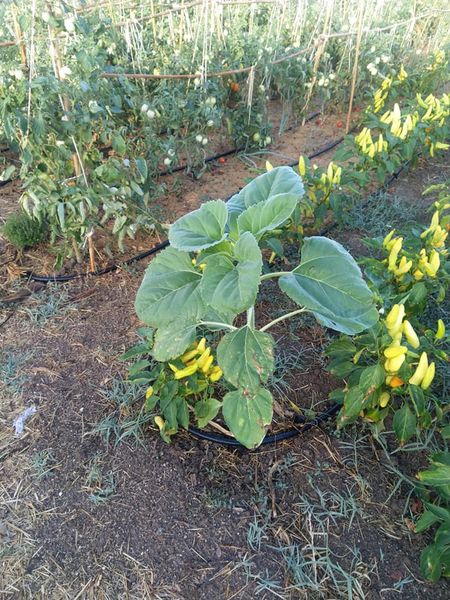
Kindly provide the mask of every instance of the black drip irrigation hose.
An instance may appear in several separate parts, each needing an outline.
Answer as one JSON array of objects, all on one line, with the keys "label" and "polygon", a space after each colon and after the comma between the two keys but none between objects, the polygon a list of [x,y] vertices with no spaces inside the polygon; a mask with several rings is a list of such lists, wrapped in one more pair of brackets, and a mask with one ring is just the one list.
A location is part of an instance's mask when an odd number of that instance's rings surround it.
[{"label": "black drip irrigation hose", "polygon": [[[139,254],[134,256],[127,260],[93,272],[62,275],[40,275],[36,274],[31,271],[27,271],[22,275],[30,280],[41,283],[62,283],[81,278],[91,276],[101,276],[115,271],[121,268],[132,264],[152,255],[161,250],[169,246],[169,241],[167,240],[158,244],[152,248]],[[345,139],[341,137],[316,151],[307,157],[311,159],[324,154],[341,143]],[[241,188],[226,198],[226,201],[239,192]],[[287,165],[290,166],[295,166],[297,162]]]},{"label": "black drip irrigation hose", "polygon": [[101,276],[115,271],[124,266],[130,265],[152,255],[169,246],[169,241],[167,240],[158,244],[150,249],[132,257],[130,259],[126,260],[121,263],[117,263],[103,269],[87,273],[71,274],[56,276],[58,275],[47,276],[34,274],[33,272],[28,271],[24,273],[24,276],[33,281],[43,283],[49,283],[53,282],[58,283],[62,283],[88,276]]},{"label": "black drip irrigation hose", "polygon": [[[247,145],[242,145],[242,146],[216,154],[205,159],[203,163],[208,163],[213,162],[221,158],[235,154],[245,150]],[[181,165],[168,170],[163,171],[158,174],[159,177],[161,177],[173,174],[173,173],[183,171],[188,169],[188,165]],[[305,117],[304,124],[311,121],[318,116],[322,114],[321,111],[317,111]],[[290,125],[284,132],[291,131],[297,125]]]},{"label": "black drip irrigation hose", "polygon": [[[299,423],[300,427],[290,429],[273,434],[266,435],[261,443],[261,446],[275,443],[287,440],[302,434],[332,417],[337,413],[340,408],[339,404],[334,404],[325,411],[318,414],[315,418],[308,420],[304,417],[300,415],[295,416],[294,422]],[[234,438],[227,436],[203,431],[193,427],[189,427],[188,432],[196,438],[220,444],[225,446],[238,447],[248,450],[247,448]]]}]

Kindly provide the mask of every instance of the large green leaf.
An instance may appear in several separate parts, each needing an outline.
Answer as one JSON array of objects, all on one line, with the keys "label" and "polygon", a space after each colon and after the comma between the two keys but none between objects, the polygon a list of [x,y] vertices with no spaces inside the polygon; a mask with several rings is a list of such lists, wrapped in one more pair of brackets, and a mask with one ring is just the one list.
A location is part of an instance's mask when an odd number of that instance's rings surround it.
[{"label": "large green leaf", "polygon": [[272,417],[272,396],[269,391],[260,387],[251,392],[241,389],[227,393],[223,399],[223,403],[222,412],[226,423],[237,440],[249,449],[257,447],[262,441],[266,433],[267,426],[271,423]]},{"label": "large green leaf", "polygon": [[262,265],[262,256],[256,240],[251,233],[246,232],[238,240],[234,249],[234,259],[223,254],[219,254],[208,257],[200,288],[203,299],[208,306],[218,311],[231,312],[237,314],[245,310],[254,304],[258,290]]},{"label": "large green leaf", "polygon": [[293,194],[298,200],[304,195],[304,188],[301,177],[291,167],[281,166],[273,169],[257,177],[247,185],[237,194],[232,197],[227,203],[228,212],[230,213],[231,221],[235,218],[248,207],[263,201],[267,200],[273,196],[280,194]]},{"label": "large green leaf", "polygon": [[406,403],[401,408],[395,412],[393,420],[393,428],[400,445],[403,445],[415,434],[417,425],[416,416],[410,409]]},{"label": "large green leaf", "polygon": [[237,223],[240,234],[247,231],[251,232],[258,240],[263,234],[276,228],[283,224],[292,214],[296,207],[298,202],[298,196],[294,194],[285,193],[272,196],[267,200],[258,204],[251,206],[239,215]]},{"label": "large green leaf", "polygon": [[225,227],[227,220],[227,208],[225,203],[220,200],[216,200],[205,203],[197,210],[191,212],[180,218],[170,227],[169,234],[169,241],[174,248],[185,251],[192,251],[204,249],[219,243],[226,238]]},{"label": "large green leaf", "polygon": [[225,335],[220,342],[217,349],[217,359],[226,379],[235,386],[252,390],[259,388],[261,382],[265,382],[273,371],[274,365],[273,347],[274,343],[271,335],[244,326]]},{"label": "large green leaf", "polygon": [[183,354],[190,344],[195,341],[196,328],[196,324],[191,322],[185,323],[181,323],[177,320],[164,327],[159,327],[155,335],[153,347],[151,353],[156,360],[163,362],[176,358]]},{"label": "large green leaf", "polygon": [[169,247],[152,260],[146,272],[136,297],[135,308],[140,319],[147,324],[156,327],[164,326],[176,320],[186,321],[199,319],[206,310],[198,288],[201,280],[201,273],[193,267],[189,254],[181,252],[173,248]]},{"label": "large green leaf", "polygon": [[352,335],[360,332],[374,325],[378,319],[378,313],[374,305],[373,295],[364,281],[360,270],[357,264],[350,254],[338,243],[323,237],[306,237],[302,251],[302,257],[300,265],[289,274],[281,277],[279,281],[280,287],[292,300],[312,311],[322,325]]}]

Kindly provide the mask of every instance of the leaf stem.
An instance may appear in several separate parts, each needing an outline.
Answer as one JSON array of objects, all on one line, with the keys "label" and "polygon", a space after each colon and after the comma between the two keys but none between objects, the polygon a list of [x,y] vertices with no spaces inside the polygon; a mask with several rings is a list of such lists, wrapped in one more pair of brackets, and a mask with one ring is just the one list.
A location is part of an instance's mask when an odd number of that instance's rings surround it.
[{"label": "leaf stem", "polygon": [[255,310],[254,306],[251,306],[247,311],[247,324],[249,328],[254,329],[255,327]]},{"label": "leaf stem", "polygon": [[261,328],[260,331],[263,332],[270,328],[277,323],[292,317],[298,314],[305,312],[310,312],[304,307],[288,313],[287,313],[275,319]]},{"label": "leaf stem", "polygon": [[275,277],[281,277],[281,276],[290,274],[290,272],[272,272],[265,274],[260,277],[260,281],[262,281]]},{"label": "leaf stem", "polygon": [[223,329],[228,329],[233,331],[237,329],[238,328],[232,325],[220,322],[202,321],[201,321],[197,324],[200,325],[211,327],[215,327]]}]

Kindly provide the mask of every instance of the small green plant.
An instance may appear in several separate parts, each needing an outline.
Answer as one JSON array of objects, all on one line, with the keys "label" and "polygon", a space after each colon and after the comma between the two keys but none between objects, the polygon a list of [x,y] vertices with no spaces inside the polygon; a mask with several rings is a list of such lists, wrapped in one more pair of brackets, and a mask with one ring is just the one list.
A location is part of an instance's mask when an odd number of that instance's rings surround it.
[{"label": "small green plant", "polygon": [[2,228],[1,232],[16,248],[23,249],[33,247],[46,240],[48,233],[48,229],[46,223],[31,217],[23,211],[12,215],[8,218]]},{"label": "small green plant", "polygon": [[[348,334],[355,334],[373,326],[378,319],[372,295],[351,255],[338,243],[320,236],[305,238],[302,248],[300,264],[292,271],[263,273],[263,258],[260,247],[268,238],[272,238],[290,224],[304,194],[301,177],[290,167],[279,167],[259,176],[245,187],[227,203],[218,200],[209,202],[175,222],[169,230],[170,246],[151,262],[136,297],[136,311],[141,320],[156,330],[150,353],[156,361],[165,363],[182,356],[195,341],[198,327],[215,331],[226,331],[217,347],[217,361],[225,380],[233,388],[223,396],[222,415],[236,439],[251,449],[260,444],[272,419],[272,394],[265,386],[274,369],[274,338],[267,331],[279,322],[305,312],[311,312],[323,326]],[[261,281],[277,277],[281,290],[300,307],[279,317],[260,327],[256,327],[255,305]],[[173,413],[179,424],[185,426],[188,412],[185,408],[181,413],[173,406]],[[245,313],[246,324],[237,326],[233,324],[240,313]]]},{"label": "small green plant", "polygon": [[101,461],[102,457],[100,455],[96,455],[90,462],[88,473],[86,477],[84,489],[89,492],[89,497],[92,502],[97,505],[102,504],[111,498],[115,491],[117,486],[117,482],[114,473],[110,472],[105,474],[102,468]]},{"label": "small green plant", "polygon": [[53,470],[57,468],[56,460],[51,449],[46,449],[35,453],[32,458],[32,466],[37,478],[40,479],[45,479],[51,476]]},{"label": "small green plant", "polygon": [[23,368],[26,362],[31,356],[31,352],[16,352],[11,348],[5,348],[0,355],[0,383],[9,394],[18,395],[20,394],[27,379],[26,375],[23,372]]}]

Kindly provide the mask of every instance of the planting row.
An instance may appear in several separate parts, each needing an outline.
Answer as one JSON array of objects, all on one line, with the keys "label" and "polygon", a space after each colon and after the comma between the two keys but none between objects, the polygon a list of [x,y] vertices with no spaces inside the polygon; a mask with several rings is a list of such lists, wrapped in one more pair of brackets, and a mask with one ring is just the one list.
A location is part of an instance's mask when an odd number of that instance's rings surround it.
[{"label": "planting row", "polygon": [[[350,2],[340,17],[334,15],[334,32],[345,31],[318,44],[316,25],[323,17],[318,4],[312,2],[304,16],[298,14],[296,5],[280,11],[270,4],[248,7],[211,8],[209,16],[196,6],[152,22],[147,20],[148,6],[126,26],[109,10],[74,11],[63,3],[32,15],[25,11],[16,17],[26,54],[22,65],[17,47],[3,48],[0,76],[0,134],[5,144],[19,154],[19,165],[5,161],[4,180],[18,173],[24,185],[23,207],[50,232],[51,244],[60,243],[59,257],[74,253],[80,259],[86,235],[95,227],[109,227],[121,245],[127,235],[133,237],[140,228],[152,229],[158,225],[152,205],[163,192],[157,173],[183,163],[199,177],[205,167],[205,158],[218,148],[239,146],[263,148],[273,139],[267,112],[267,100],[278,96],[285,105],[281,122],[282,130],[291,111],[301,116],[312,102],[344,101],[351,82],[354,30]],[[433,59],[421,53],[421,44],[436,42],[440,24],[439,17],[429,17],[430,30],[423,29],[420,36],[404,35],[404,27],[371,33],[369,25],[384,25],[385,14],[368,12],[359,59],[358,100],[368,94],[374,85],[392,80],[392,87],[397,88],[400,76],[395,68],[405,56],[410,77],[404,77],[405,95],[413,89],[426,95],[438,86],[446,72],[446,57],[440,52]],[[403,20],[408,14],[395,3],[386,8],[389,18]],[[15,12],[4,6],[3,36],[8,39],[7,28]],[[128,79],[119,74],[143,71],[155,79]],[[207,75],[222,70],[238,72],[219,77]],[[193,78],[167,79],[159,77],[192,74]],[[386,35],[390,36],[389,52],[385,50]]]}]

